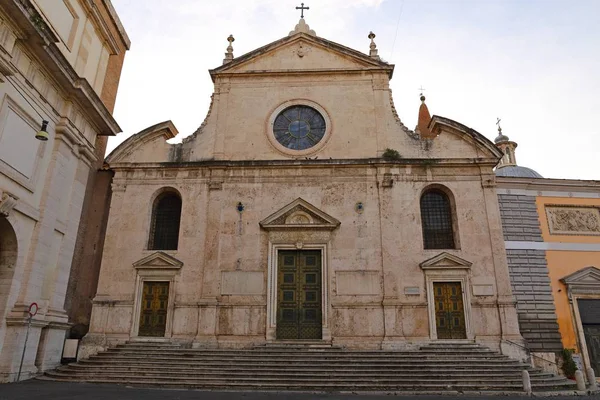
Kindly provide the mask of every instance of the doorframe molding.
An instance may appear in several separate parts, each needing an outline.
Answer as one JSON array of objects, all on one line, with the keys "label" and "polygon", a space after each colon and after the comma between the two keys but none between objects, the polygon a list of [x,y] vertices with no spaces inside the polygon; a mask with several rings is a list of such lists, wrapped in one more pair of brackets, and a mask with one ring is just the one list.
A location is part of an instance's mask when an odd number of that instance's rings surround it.
[{"label": "doorframe molding", "polygon": [[283,250],[321,250],[321,292],[322,302],[321,306],[322,310],[322,341],[331,341],[331,332],[329,328],[328,304],[329,292],[329,282],[328,278],[329,274],[328,249],[328,243],[317,243],[305,244],[301,243],[291,244],[276,244],[269,241],[268,263],[267,294],[266,341],[276,341],[277,315],[278,268],[278,251]]},{"label": "doorframe molding", "polygon": [[600,293],[600,269],[593,266],[589,266],[581,269],[571,274],[560,279],[560,282],[566,286],[571,310],[573,328],[576,330],[575,335],[583,361],[584,368],[588,368],[592,366],[586,341],[578,303],[578,299],[589,299],[600,300],[599,291]]},{"label": "doorframe molding", "polygon": [[472,327],[472,320],[470,271],[472,263],[457,256],[446,252],[443,252],[421,263],[420,266],[424,273],[425,277],[427,302],[431,340],[437,340],[437,327],[435,315],[435,306],[433,284],[435,282],[460,282],[462,291],[466,339],[470,340],[474,339],[474,335]]},{"label": "doorframe molding", "polygon": [[169,287],[165,333],[164,338],[172,337],[173,321],[174,315],[176,276],[180,273],[183,263],[167,253],[161,251],[152,254],[133,264],[136,271],[136,279],[134,293],[134,299],[132,319],[130,333],[131,338],[151,339],[154,337],[139,336],[139,325],[143,294],[143,287],[145,282],[169,282]]},{"label": "doorframe molding", "polygon": [[464,314],[466,339],[470,340],[474,339],[471,324],[471,310],[469,290],[470,282],[469,278],[466,274],[462,275],[448,275],[432,276],[426,273],[426,282],[428,305],[428,310],[430,330],[430,339],[434,340],[438,340],[437,333],[437,328],[435,312],[434,289],[433,284],[438,282],[445,283],[459,282],[461,286]]},{"label": "doorframe molding", "polygon": [[582,354],[584,368],[588,368],[592,367],[591,359],[585,338],[584,328],[581,319],[578,302],[581,299],[600,300],[600,296],[596,295],[586,294],[572,294],[571,297],[570,302],[574,325],[576,332],[576,336],[580,350],[581,356]]}]

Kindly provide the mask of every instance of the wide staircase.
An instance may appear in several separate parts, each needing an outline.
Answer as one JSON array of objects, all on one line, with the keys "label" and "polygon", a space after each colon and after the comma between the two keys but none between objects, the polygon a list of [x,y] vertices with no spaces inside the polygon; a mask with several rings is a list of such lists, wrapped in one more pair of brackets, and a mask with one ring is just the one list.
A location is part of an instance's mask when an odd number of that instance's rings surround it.
[{"label": "wide staircase", "polygon": [[475,343],[444,343],[428,344],[415,351],[360,351],[315,344],[283,344],[262,346],[251,349],[189,349],[176,344],[129,342],[75,363],[63,366],[38,378],[59,381],[126,384],[151,387],[242,390],[350,391],[413,392],[523,392],[522,371],[528,368],[534,392],[575,390],[575,384],[571,381],[534,369]]}]

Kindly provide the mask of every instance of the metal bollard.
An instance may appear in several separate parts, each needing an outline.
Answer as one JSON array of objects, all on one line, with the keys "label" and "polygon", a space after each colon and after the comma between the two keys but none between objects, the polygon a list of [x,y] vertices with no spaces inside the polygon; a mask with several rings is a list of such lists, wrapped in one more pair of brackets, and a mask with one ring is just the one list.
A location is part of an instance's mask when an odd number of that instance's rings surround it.
[{"label": "metal bollard", "polygon": [[580,370],[578,370],[575,372],[575,376],[577,385],[577,390],[582,391],[586,391],[586,386],[583,374]]},{"label": "metal bollard", "polygon": [[531,394],[532,392],[531,382],[529,373],[527,370],[523,370],[522,373],[523,387],[524,391],[528,394]]},{"label": "metal bollard", "polygon": [[586,369],[589,386],[589,390],[593,391],[597,391],[598,387],[595,375],[593,368],[589,367]]}]

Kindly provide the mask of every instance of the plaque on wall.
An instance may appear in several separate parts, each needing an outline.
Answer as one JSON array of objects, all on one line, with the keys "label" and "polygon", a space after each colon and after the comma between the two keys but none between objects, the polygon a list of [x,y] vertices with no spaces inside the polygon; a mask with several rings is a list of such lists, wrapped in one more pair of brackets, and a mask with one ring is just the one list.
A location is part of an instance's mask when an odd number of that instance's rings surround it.
[{"label": "plaque on wall", "polygon": [[592,207],[549,206],[545,207],[550,233],[556,235],[564,234],[571,235],[600,235],[600,209]]}]

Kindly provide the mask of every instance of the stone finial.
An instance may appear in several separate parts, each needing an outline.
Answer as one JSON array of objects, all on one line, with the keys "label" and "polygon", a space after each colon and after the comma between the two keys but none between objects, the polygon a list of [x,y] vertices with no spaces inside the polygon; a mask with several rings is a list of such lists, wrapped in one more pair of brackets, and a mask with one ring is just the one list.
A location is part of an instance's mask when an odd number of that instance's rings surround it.
[{"label": "stone finial", "polygon": [[301,18],[298,24],[296,25],[294,30],[290,31],[290,32],[288,36],[292,36],[299,33],[303,33],[314,36],[317,36],[315,31],[311,29],[310,29],[309,25],[305,22],[304,18]]},{"label": "stone finial", "polygon": [[380,60],[380,57],[378,56],[378,52],[376,43],[374,42],[374,38],[377,36],[371,31],[368,36],[369,39],[371,39],[369,56],[374,59],[379,60]]},{"label": "stone finial", "polygon": [[226,64],[232,61],[234,57],[232,44],[235,40],[232,34],[231,36],[231,33],[227,39],[229,43],[229,44],[227,48],[227,52],[225,53],[225,57],[223,60],[223,64]]},{"label": "stone finial", "polygon": [[0,190],[0,215],[8,216],[9,214],[16,205],[18,200],[18,198],[6,192],[4,192]]}]

